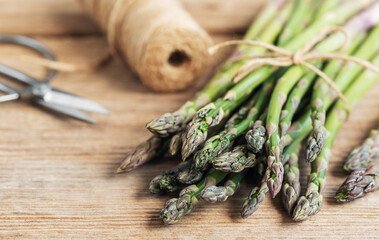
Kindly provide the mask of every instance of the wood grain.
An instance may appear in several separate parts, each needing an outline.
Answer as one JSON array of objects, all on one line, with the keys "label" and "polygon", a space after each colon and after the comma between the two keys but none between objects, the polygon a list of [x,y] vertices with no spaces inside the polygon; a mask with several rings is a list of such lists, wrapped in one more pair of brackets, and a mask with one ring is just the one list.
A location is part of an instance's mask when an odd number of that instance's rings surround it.
[{"label": "wood grain", "polygon": [[[195,94],[196,88],[176,94],[156,94],[146,89],[129,70],[115,62],[98,71],[69,74],[60,73],[53,82],[54,86],[99,102],[112,112],[111,116],[89,114],[98,121],[98,125],[90,125],[61,116],[51,114],[25,102],[1,103],[0,129],[2,138],[0,142],[0,239],[155,239],[167,238],[178,239],[280,239],[378,239],[379,213],[378,192],[370,194],[365,198],[346,205],[335,204],[333,194],[346,176],[341,167],[343,157],[366,137],[370,129],[378,126],[379,112],[379,84],[370,90],[352,113],[350,119],[343,127],[336,140],[330,165],[323,209],[319,214],[302,223],[295,223],[285,214],[280,199],[267,198],[257,212],[245,221],[239,217],[241,205],[252,186],[244,184],[235,196],[225,203],[210,204],[202,202],[196,210],[174,226],[163,226],[158,216],[165,201],[174,196],[155,196],[150,194],[146,187],[151,178],[163,170],[173,166],[176,162],[164,159],[152,162],[129,174],[115,176],[114,171],[125,154],[150,135],[143,125],[149,120],[165,112],[174,110]],[[102,36],[42,36],[36,37],[55,51],[60,60],[74,62],[86,61],[100,55],[107,46]],[[43,75],[44,71],[34,66],[14,61],[18,54],[29,52],[16,47],[0,46],[0,62],[14,66],[37,77]],[[18,1],[3,1],[1,5],[13,10],[15,15],[28,10],[15,7]],[[217,36],[216,41],[231,38],[231,35]],[[56,7],[67,0],[56,0]],[[1,24],[0,33],[8,32]],[[8,25],[13,25],[13,20],[8,20]],[[52,22],[56,15],[50,15]],[[304,173],[302,180],[307,181]]]},{"label": "wood grain", "polygon": [[[9,34],[27,34],[32,35],[39,34],[51,35],[74,34],[101,34],[99,29],[89,17],[84,12],[75,0],[57,0],[53,1],[49,0],[0,0],[0,30]],[[234,32],[241,33],[246,29],[257,12],[267,0],[232,0],[181,0],[183,5],[206,30],[212,33],[230,33]]]}]

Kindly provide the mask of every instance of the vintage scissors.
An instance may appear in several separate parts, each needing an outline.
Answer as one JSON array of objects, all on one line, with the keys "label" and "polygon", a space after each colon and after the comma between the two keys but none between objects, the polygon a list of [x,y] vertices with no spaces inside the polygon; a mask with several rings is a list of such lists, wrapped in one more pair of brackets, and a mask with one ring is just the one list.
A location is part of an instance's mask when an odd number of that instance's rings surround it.
[{"label": "vintage scissors", "polygon": [[[49,84],[57,72],[54,70],[50,70],[47,76],[44,80],[38,80],[19,71],[4,65],[0,63],[0,74],[18,82],[25,84],[25,88],[20,90],[3,83],[0,83],[0,91],[7,93],[8,94],[0,96],[0,102],[15,100],[27,97],[32,99],[36,103],[44,107],[49,109],[89,123],[94,123],[96,122],[80,110],[104,114],[109,114],[109,111],[100,105],[92,101],[51,87]],[[55,61],[56,59],[53,53],[48,48],[38,41],[29,37],[14,35],[0,35],[0,43],[7,43],[21,45],[32,49],[38,52],[48,59]]]}]

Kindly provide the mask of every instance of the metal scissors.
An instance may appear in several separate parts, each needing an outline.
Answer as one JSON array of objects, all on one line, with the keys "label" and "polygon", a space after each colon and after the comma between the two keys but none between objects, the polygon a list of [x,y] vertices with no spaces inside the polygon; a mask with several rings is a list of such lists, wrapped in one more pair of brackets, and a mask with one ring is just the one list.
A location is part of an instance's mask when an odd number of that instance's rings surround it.
[{"label": "metal scissors", "polygon": [[[20,90],[3,83],[0,83],[0,91],[7,93],[8,94],[0,96],[0,102],[16,100],[23,98],[31,98],[36,103],[46,108],[89,123],[96,123],[96,122],[80,110],[104,114],[109,114],[109,111],[100,105],[92,101],[51,87],[49,84],[56,74],[56,70],[50,70],[47,76],[42,80],[38,80],[19,71],[4,65],[0,63],[0,74],[27,86]],[[0,35],[0,43],[7,43],[21,45],[32,49],[38,52],[48,59],[55,61],[56,59],[54,54],[48,48],[38,41],[29,37],[14,35]]]}]

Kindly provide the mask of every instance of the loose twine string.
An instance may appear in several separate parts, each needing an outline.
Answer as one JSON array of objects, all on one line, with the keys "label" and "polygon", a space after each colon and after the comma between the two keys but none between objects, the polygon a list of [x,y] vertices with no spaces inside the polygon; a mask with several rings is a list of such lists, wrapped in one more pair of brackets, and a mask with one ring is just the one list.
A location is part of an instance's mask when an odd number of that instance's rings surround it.
[{"label": "loose twine string", "polygon": [[[247,40],[233,40],[220,43],[213,46],[208,49],[210,54],[214,54],[222,48],[233,45],[239,45],[243,44],[247,45],[263,47],[271,51],[271,53],[253,56],[245,56],[234,58],[231,61],[237,61],[247,59],[247,62],[241,67],[233,78],[234,83],[238,82],[258,68],[268,65],[282,67],[287,67],[293,65],[301,65],[316,73],[322,79],[333,89],[341,100],[346,104],[347,100],[336,84],[322,71],[313,65],[309,63],[310,61],[321,60],[341,60],[353,62],[362,66],[367,69],[379,74],[379,69],[369,62],[358,58],[340,54],[349,46],[351,38],[347,31],[340,27],[334,26],[332,27],[328,27],[324,29],[301,48],[293,53],[283,48],[275,46],[275,45],[257,41]],[[333,53],[329,54],[320,54],[314,51],[312,51],[317,44],[323,42],[331,33],[335,33],[340,31],[344,36],[344,41],[340,49]]]}]

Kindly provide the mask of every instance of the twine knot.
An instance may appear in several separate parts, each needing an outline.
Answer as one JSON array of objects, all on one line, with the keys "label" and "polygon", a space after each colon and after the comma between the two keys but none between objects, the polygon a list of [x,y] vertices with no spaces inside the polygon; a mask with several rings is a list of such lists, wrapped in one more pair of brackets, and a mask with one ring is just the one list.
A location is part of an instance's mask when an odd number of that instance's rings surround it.
[{"label": "twine knot", "polygon": [[297,52],[294,53],[291,57],[293,64],[297,65],[301,64],[303,59],[303,55],[302,52],[297,51]]},{"label": "twine knot", "polygon": [[[317,60],[339,60],[350,61],[360,65],[367,69],[379,74],[379,69],[369,62],[361,59],[340,54],[350,45],[350,35],[343,28],[336,26],[328,27],[324,29],[301,48],[293,53],[283,48],[270,44],[258,41],[244,40],[234,40],[228,41],[215,45],[208,49],[209,53],[213,54],[222,48],[233,45],[238,45],[243,44],[265,48],[271,52],[266,54],[251,56],[240,56],[232,58],[231,61],[248,60],[242,66],[233,78],[233,82],[235,83],[241,80],[249,74],[260,67],[268,65],[280,67],[287,67],[293,65],[301,65],[316,73],[322,79],[335,91],[340,99],[345,103],[347,103],[347,101],[343,94],[336,84],[323,72],[309,62]],[[344,36],[344,41],[341,47],[333,53],[327,54],[320,54],[316,51],[313,50],[315,46],[325,40],[330,33],[341,32]]]}]

